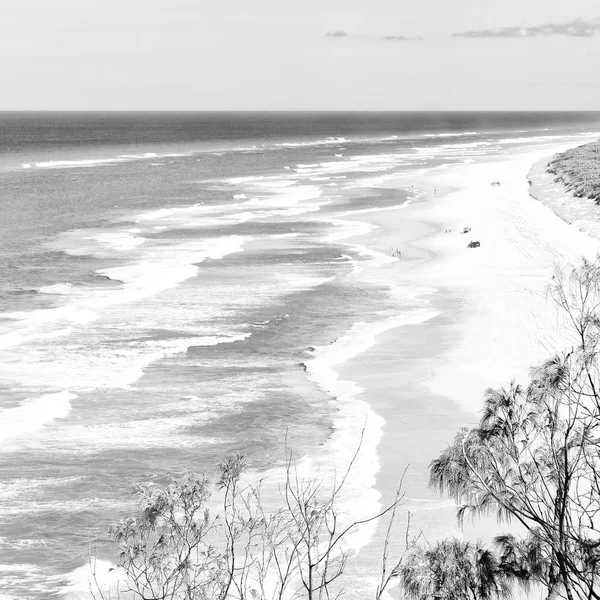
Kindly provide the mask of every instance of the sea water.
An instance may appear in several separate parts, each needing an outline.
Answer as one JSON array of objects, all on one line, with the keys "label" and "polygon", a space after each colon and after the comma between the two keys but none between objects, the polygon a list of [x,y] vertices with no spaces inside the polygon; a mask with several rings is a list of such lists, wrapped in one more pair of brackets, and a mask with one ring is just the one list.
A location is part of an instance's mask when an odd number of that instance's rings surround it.
[{"label": "sea water", "polygon": [[[358,214],[419,202],[420,191],[412,187],[411,176],[563,140],[586,141],[597,135],[599,115],[455,113],[311,114],[184,113],[180,114],[12,114],[0,114],[0,598],[44,598],[61,591],[68,596],[86,597],[73,583],[88,561],[90,542],[105,536],[108,524],[132,513],[131,485],[143,481],[165,482],[168,474],[189,470],[214,474],[214,464],[237,451],[244,452],[254,474],[280,478],[285,458],[284,443],[325,475],[343,467],[355,453],[365,421],[369,423],[350,493],[374,513],[379,507],[374,482],[382,419],[360,400],[360,389],[350,381],[339,382],[336,367],[376,343],[378,333],[431,318],[436,314],[428,299],[432,290],[402,289],[366,276],[398,257],[374,250],[364,241],[377,233],[372,225],[355,220]],[[398,178],[398,189],[376,187],[389,178]],[[114,561],[114,552],[106,545],[100,558]]]}]

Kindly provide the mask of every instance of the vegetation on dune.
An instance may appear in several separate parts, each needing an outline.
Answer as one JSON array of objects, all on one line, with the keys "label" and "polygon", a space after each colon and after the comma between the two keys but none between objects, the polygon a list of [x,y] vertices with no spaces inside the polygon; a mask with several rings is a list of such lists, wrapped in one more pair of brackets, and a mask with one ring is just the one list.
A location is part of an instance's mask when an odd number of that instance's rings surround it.
[{"label": "vegetation on dune", "polygon": [[532,370],[529,383],[524,387],[514,383],[504,389],[487,391],[484,398],[483,414],[476,428],[460,430],[453,443],[430,465],[430,482],[433,487],[450,495],[456,502],[459,523],[467,516],[494,515],[499,522],[517,522],[522,536],[504,535],[496,539],[503,569],[524,584],[533,583],[545,587],[548,598],[600,599],[600,263],[585,262],[565,273],[558,271],[549,290],[573,334],[573,345],[567,352],[555,356]]},{"label": "vegetation on dune", "polygon": [[458,522],[491,514],[501,523],[512,524],[508,533],[495,537],[492,547],[451,539],[429,543],[421,536],[411,537],[407,525],[400,555],[391,560],[392,524],[403,499],[399,492],[394,504],[365,521],[345,523],[338,499],[351,474],[352,464],[340,482],[329,482],[329,493],[323,493],[327,482],[300,479],[290,456],[281,490],[282,508],[267,511],[261,497],[261,483],[241,485],[245,462],[239,455],[220,465],[221,512],[214,518],[208,508],[212,487],[206,479],[184,476],[163,489],[150,485],[138,486],[139,514],[112,526],[110,534],[120,553],[117,583],[109,593],[95,587],[95,596],[163,600],[238,600],[337,599],[344,591],[343,576],[351,554],[348,537],[360,523],[390,517],[384,544],[380,572],[364,574],[374,580],[374,600],[379,600],[396,580],[402,597],[411,600],[501,600],[510,596],[517,586],[544,590],[547,600],[600,600],[600,258],[595,262],[583,261],[579,266],[556,272],[548,291],[572,337],[572,347],[532,369],[527,385],[512,384],[502,389],[489,389],[484,395],[482,416],[475,427],[460,430],[452,443],[430,464],[430,485],[456,501]]},{"label": "vegetation on dune", "polygon": [[[275,600],[303,598],[310,600],[332,599],[341,596],[345,589],[343,577],[350,556],[349,537],[359,526],[389,516],[389,522],[383,549],[380,572],[372,575],[375,600],[379,600],[397,577],[403,556],[390,561],[390,538],[397,511],[403,500],[400,488],[393,503],[377,514],[357,521],[351,521],[340,507],[340,498],[354,460],[343,478],[325,491],[325,484],[314,479],[300,479],[290,454],[288,459],[285,480],[281,489],[282,507],[267,510],[261,494],[262,483],[241,484],[246,465],[243,456],[237,455],[219,465],[220,478],[215,487],[208,479],[190,474],[175,478],[164,488],[149,484],[138,485],[134,490],[139,509],[136,515],[112,525],[108,533],[119,554],[118,567],[107,574],[105,565],[91,556],[91,595],[98,600],[118,598],[140,600]],[[220,508],[212,514],[215,507],[213,492],[220,494]],[[407,524],[405,544],[410,544]]]},{"label": "vegetation on dune", "polygon": [[549,163],[546,170],[555,176],[555,181],[564,184],[567,190],[571,191],[576,197],[586,197],[592,199],[596,204],[600,204],[600,141],[589,143],[555,155]]}]

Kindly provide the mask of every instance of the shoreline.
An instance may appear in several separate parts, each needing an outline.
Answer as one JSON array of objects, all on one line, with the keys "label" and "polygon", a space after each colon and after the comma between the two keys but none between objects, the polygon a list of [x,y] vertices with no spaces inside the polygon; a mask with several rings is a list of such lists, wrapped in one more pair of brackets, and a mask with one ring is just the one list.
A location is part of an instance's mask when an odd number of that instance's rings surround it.
[{"label": "shoreline", "polygon": [[[562,336],[555,326],[554,310],[544,299],[544,290],[550,279],[554,263],[574,262],[582,256],[593,257],[600,249],[600,241],[582,233],[529,193],[528,179],[532,165],[564,148],[565,144],[552,149],[530,150],[497,160],[450,166],[436,173],[413,179],[416,187],[430,191],[409,206],[374,213],[344,216],[374,223],[379,227],[357,239],[377,252],[390,246],[385,241],[399,231],[418,233],[403,237],[402,259],[384,270],[396,285],[408,284],[432,291],[430,304],[441,313],[423,322],[394,328],[379,334],[376,344],[338,366],[339,379],[350,380],[365,390],[360,397],[384,420],[382,436],[377,447],[379,466],[375,486],[383,506],[392,501],[395,487],[408,461],[405,454],[419,448],[419,460],[409,467],[404,486],[409,500],[407,508],[415,513],[415,527],[427,533],[446,529],[448,535],[461,535],[454,520],[454,503],[446,498],[435,497],[426,489],[427,465],[452,438],[459,428],[475,421],[484,389],[507,385],[513,377],[522,382],[529,368],[550,354],[552,348],[560,348]],[[375,548],[385,526],[382,522],[368,544],[359,551],[373,567],[378,556]],[[463,535],[479,537],[482,529],[495,528],[493,523],[481,523],[479,528],[465,527]],[[460,225],[473,227],[469,235],[456,233]],[[481,248],[467,249],[471,237],[481,242]],[[398,188],[405,191],[412,178],[401,178]],[[490,184],[500,178],[500,187]],[[435,185],[439,194],[430,194]]]}]

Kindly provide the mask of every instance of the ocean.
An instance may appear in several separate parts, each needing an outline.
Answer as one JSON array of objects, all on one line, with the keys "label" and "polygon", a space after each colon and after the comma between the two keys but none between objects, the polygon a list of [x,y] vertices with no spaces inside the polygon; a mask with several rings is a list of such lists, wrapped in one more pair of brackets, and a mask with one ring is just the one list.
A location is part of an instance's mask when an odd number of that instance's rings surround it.
[{"label": "ocean", "polygon": [[[436,313],[431,291],[378,279],[378,269],[399,259],[392,248],[377,252],[368,241],[378,234],[375,225],[356,217],[418,202],[422,194],[410,181],[433,170],[510,154],[515,149],[598,138],[599,113],[3,113],[0,124],[0,598],[47,598],[61,592],[69,597],[87,597],[72,590],[73,577],[87,564],[92,541],[106,538],[107,525],[132,513],[131,485],[144,481],[165,482],[169,473],[196,472],[214,475],[217,462],[239,450],[259,477],[282,472],[286,442],[298,456],[338,470],[353,456],[366,415],[371,426],[354,493],[378,511],[378,496],[372,489],[382,422],[376,412],[359,401],[360,390],[337,381],[336,367],[375,343],[380,332],[426,320]],[[114,561],[114,551],[105,543],[100,558]],[[416,473],[414,486],[425,488],[426,473]],[[398,413],[412,408],[398,398]],[[380,184],[393,179],[400,182],[394,189]],[[410,436],[409,417],[405,430],[393,434]]]}]

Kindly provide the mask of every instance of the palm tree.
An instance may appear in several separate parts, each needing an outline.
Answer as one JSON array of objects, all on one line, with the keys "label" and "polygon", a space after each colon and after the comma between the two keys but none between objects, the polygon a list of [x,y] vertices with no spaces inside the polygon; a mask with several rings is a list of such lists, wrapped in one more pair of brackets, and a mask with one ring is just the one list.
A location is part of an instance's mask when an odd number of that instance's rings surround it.
[{"label": "palm tree", "polygon": [[510,577],[502,568],[497,555],[492,551],[483,547],[480,542],[473,544],[456,539],[439,541],[429,549],[417,546],[411,551],[400,571],[401,580],[406,597],[412,600],[429,600],[433,598],[440,600],[491,600],[507,598],[511,595]]}]

